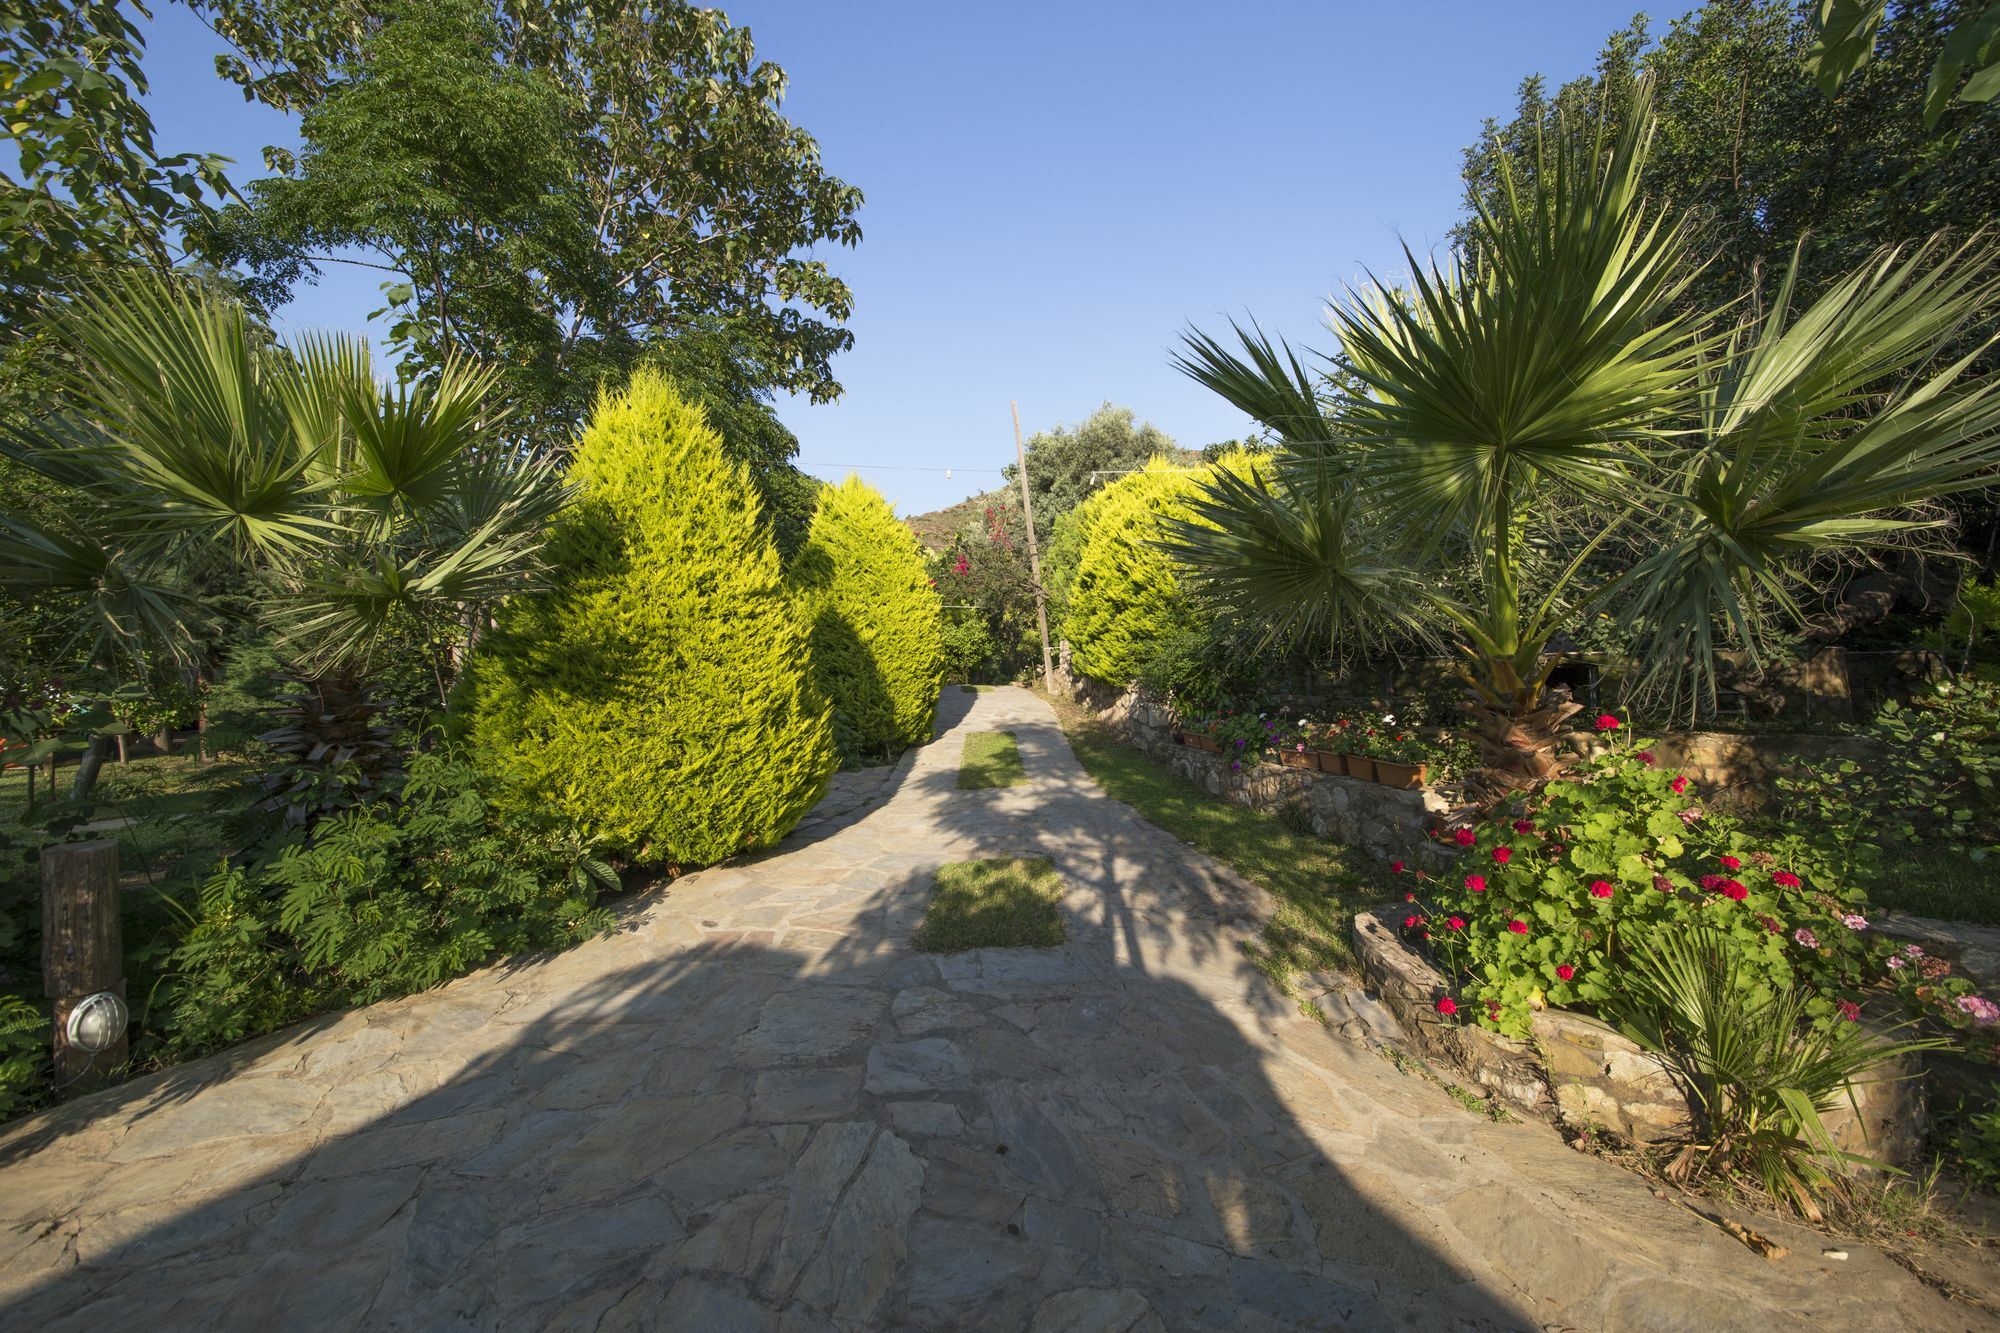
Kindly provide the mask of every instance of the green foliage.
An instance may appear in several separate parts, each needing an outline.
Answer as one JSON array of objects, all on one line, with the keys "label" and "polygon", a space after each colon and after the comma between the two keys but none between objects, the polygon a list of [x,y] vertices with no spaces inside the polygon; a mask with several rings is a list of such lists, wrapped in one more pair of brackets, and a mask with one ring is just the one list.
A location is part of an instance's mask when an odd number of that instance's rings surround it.
[{"label": "green foliage", "polygon": [[[1019,504],[1017,489],[991,495],[933,554],[930,571],[948,620],[959,628],[949,629],[963,661],[971,664],[966,677],[990,683],[1005,683],[1039,668],[1040,648],[1033,596],[1033,581],[1026,551],[1026,530]],[[975,660],[969,655],[982,639],[970,622],[976,619],[983,630],[985,657]],[[1052,643],[1057,629],[1051,622]]]},{"label": "green foliage", "polygon": [[1950,1143],[1950,1154],[1953,1164],[1969,1180],[1989,1190],[2000,1190],[2000,1105],[1966,1115],[1960,1123]]},{"label": "green foliage", "polygon": [[984,616],[970,610],[960,608],[947,611],[942,615],[940,644],[943,679],[950,681],[969,682],[982,677],[995,658],[996,648]]},{"label": "green foliage", "polygon": [[960,790],[1004,787],[1024,784],[1028,780],[1015,735],[1005,731],[967,732],[963,745],[961,762],[956,785]]},{"label": "green foliage", "polygon": [[1963,678],[1934,685],[1916,694],[1907,706],[1891,701],[1885,704],[1866,734],[1881,742],[1867,764],[1844,758],[1801,767],[1776,779],[1781,824],[1809,832],[1831,872],[1846,880],[1875,881],[1883,876],[1890,848],[1899,859],[1918,844],[1936,842],[1969,846],[2000,841],[2000,684]]},{"label": "green foliage", "polygon": [[[1953,102],[1974,104],[1992,101],[2000,92],[2000,4],[1990,4],[1975,16],[1968,11],[1950,32],[1930,74],[1925,103],[1924,124],[1934,127]],[[1888,0],[1822,0],[1805,10],[1811,42],[1806,55],[1806,69],[1822,92],[1832,97],[1851,76],[1871,59]]]},{"label": "green foliage", "polygon": [[1185,717],[1206,716],[1247,701],[1256,689],[1259,657],[1256,643],[1225,614],[1199,614],[1175,621],[1158,640],[1153,651],[1141,667],[1136,678],[1154,692],[1171,700]]},{"label": "green foliage", "polygon": [[[1207,617],[1184,588],[1174,558],[1160,546],[1169,521],[1191,518],[1202,475],[1163,457],[1107,486],[1087,501],[1078,514],[1083,537],[1061,630],[1072,646],[1074,666],[1081,674],[1120,687],[1138,678],[1173,633],[1190,622]],[[1226,460],[1212,471],[1242,473],[1251,466],[1248,455]]]},{"label": "green foliage", "polygon": [[0,138],[10,149],[0,167],[0,324],[11,344],[55,299],[73,294],[92,273],[136,262],[165,271],[177,261],[182,234],[203,224],[216,201],[231,195],[220,156],[162,156],[155,150],[143,63],[144,41],[134,19],[148,16],[143,4],[118,0],[10,0],[0,6],[0,85],[8,104]]},{"label": "green foliage", "polygon": [[1693,926],[1657,935],[1636,946],[1612,1009],[1629,1035],[1663,1060],[1689,1094],[1696,1117],[1694,1139],[1670,1166],[1670,1174],[1686,1180],[1712,1172],[1749,1174],[1771,1197],[1816,1220],[1822,1215],[1818,1200],[1844,1189],[1844,1170],[1851,1165],[1881,1165],[1837,1149],[1821,1118],[1872,1070],[1900,1054],[1942,1046],[1941,1041],[1881,1042],[1856,1023],[1809,1023],[1807,996],[1787,990],[1745,998],[1758,990],[1738,939],[1715,929]]},{"label": "green foliage", "polygon": [[939,600],[913,536],[880,493],[852,475],[842,485],[823,487],[807,543],[788,570],[809,635],[813,674],[819,688],[832,705],[836,746],[847,764],[883,759],[930,738],[942,676]]},{"label": "green foliage", "polygon": [[813,247],[858,242],[861,192],[825,172],[816,142],[780,113],[785,71],[757,57],[750,33],[720,12],[670,0],[504,4],[486,0],[199,0],[194,6],[240,54],[223,58],[223,70],[260,101],[301,115],[302,151],[269,153],[278,174],[253,190],[250,207],[232,210],[222,233],[272,301],[318,271],[314,255],[357,246],[400,276],[384,286],[403,365],[432,370],[456,353],[505,368],[502,393],[533,442],[561,448],[588,409],[591,389],[681,336],[721,333],[760,391],[777,388],[825,401],[839,394],[829,361],[848,346],[851,294]]},{"label": "green foliage", "polygon": [[500,820],[480,788],[473,765],[448,748],[415,755],[408,778],[394,797],[351,809],[319,824],[309,836],[282,841],[271,857],[248,864],[224,861],[197,887],[181,941],[173,954],[167,1024],[170,1045],[179,1052],[196,1052],[269,1030],[329,1006],[364,1003],[428,988],[503,954],[576,942],[608,924],[592,904],[599,891],[617,889],[619,880],[587,841],[546,821]]},{"label": "green foliage", "polygon": [[0,993],[0,1122],[30,1108],[46,1095],[51,1076],[49,1051],[51,1039],[49,1019],[41,1007],[19,996]]},{"label": "green foliage", "polygon": [[925,952],[953,953],[975,948],[1054,947],[1063,943],[1067,931],[1059,908],[1066,888],[1047,858],[1012,858],[948,863],[937,869],[929,906],[913,938],[913,947]]},{"label": "green foliage", "polygon": [[836,763],[829,708],[812,681],[807,641],[744,469],[725,458],[718,437],[657,371],[641,370],[622,393],[606,393],[577,445],[567,478],[581,497],[550,532],[549,555],[555,571],[550,591],[509,602],[469,670],[470,736],[480,767],[509,791],[515,809],[547,808],[620,853],[645,861],[698,866],[777,840],[819,798]]}]

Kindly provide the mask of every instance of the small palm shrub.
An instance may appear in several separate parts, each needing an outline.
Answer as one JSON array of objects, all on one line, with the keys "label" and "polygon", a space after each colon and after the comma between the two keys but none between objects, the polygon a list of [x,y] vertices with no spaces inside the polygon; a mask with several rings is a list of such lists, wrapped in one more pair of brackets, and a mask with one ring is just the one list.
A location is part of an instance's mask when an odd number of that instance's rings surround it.
[{"label": "small palm shrub", "polygon": [[578,442],[567,478],[580,497],[556,524],[545,553],[553,568],[549,590],[509,603],[468,672],[470,739],[479,766],[506,790],[514,810],[548,809],[620,854],[642,862],[701,865],[777,840],[819,798],[836,763],[828,705],[812,679],[807,637],[760,514],[756,493],[743,467],[726,459],[719,437],[661,374],[642,369],[622,393],[604,393]]},{"label": "small palm shrub", "polygon": [[1882,1063],[1902,1053],[1945,1045],[1939,1040],[1890,1042],[1878,1040],[1858,1024],[1810,1022],[1807,994],[1784,990],[1753,999],[1760,989],[1738,941],[1724,931],[1700,927],[1653,935],[1626,960],[1623,983],[1608,1009],[1628,1035],[1663,1061],[1689,1095],[1695,1119],[1692,1136],[1667,1167],[1669,1175],[1685,1181],[1713,1173],[1751,1175],[1771,1197],[1816,1220],[1821,1217],[1820,1199],[1843,1190],[1845,1167],[1883,1165],[1837,1148],[1822,1117]]},{"label": "small palm shrub", "polygon": [[915,537],[877,490],[851,475],[842,485],[823,487],[807,540],[789,572],[809,634],[813,677],[832,706],[835,742],[844,763],[886,758],[930,737],[943,673],[940,599],[932,587]]}]

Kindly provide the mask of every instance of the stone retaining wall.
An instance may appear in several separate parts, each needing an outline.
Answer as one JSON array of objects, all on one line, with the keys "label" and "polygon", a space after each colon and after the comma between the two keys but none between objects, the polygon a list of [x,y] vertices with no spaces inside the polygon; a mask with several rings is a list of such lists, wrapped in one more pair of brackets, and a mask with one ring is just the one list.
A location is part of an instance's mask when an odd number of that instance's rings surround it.
[{"label": "stone retaining wall", "polygon": [[1181,722],[1172,707],[1137,684],[1119,694],[1092,682],[1071,679],[1066,688],[1071,697],[1093,708],[1126,742],[1164,761],[1177,776],[1212,794],[1250,808],[1274,811],[1291,804],[1304,804],[1315,834],[1383,856],[1442,866],[1454,857],[1430,839],[1427,832],[1452,808],[1453,801],[1436,790],[1398,790],[1380,784],[1260,761],[1232,771],[1229,757],[1207,753],[1174,741]]},{"label": "stone retaining wall", "polygon": [[[1405,944],[1391,923],[1397,904],[1357,914],[1351,929],[1363,980],[1400,1021],[1413,1044],[1428,1057],[1457,1068],[1477,1084],[1529,1113],[1577,1126],[1600,1126],[1638,1144],[1674,1139],[1685,1132],[1689,1116],[1687,1096],[1659,1060],[1604,1023],[1575,1012],[1547,1008],[1534,1014],[1531,1041],[1512,1040],[1472,1023],[1445,1018],[1434,1006],[1448,988],[1430,963]],[[1842,1102],[1825,1119],[1841,1149],[1903,1167],[1917,1160],[1927,1109],[1920,1057],[1906,1055],[1881,1072],[1909,1076],[1855,1086],[1853,1106]]]}]

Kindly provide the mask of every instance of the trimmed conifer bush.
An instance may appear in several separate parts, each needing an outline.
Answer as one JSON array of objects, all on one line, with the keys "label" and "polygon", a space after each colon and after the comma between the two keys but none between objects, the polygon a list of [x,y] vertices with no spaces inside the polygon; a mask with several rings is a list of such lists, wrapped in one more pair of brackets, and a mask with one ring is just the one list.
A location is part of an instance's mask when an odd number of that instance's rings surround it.
[{"label": "trimmed conifer bush", "polygon": [[812,666],[819,689],[832,702],[836,746],[844,763],[887,759],[908,745],[929,740],[942,678],[940,598],[931,586],[916,538],[876,489],[851,475],[842,485],[822,488],[806,544],[794,561],[791,574],[810,639]]},{"label": "trimmed conifer bush", "polygon": [[658,371],[641,370],[622,393],[601,395],[590,424],[579,439],[568,476],[579,496],[557,524],[544,551],[554,570],[552,588],[511,602],[468,673],[470,737],[479,762],[523,804],[550,807],[634,860],[698,866],[778,839],[819,798],[836,763],[829,707],[811,677],[805,634],[744,468],[726,459],[719,437]]},{"label": "trimmed conifer bush", "polygon": [[[1075,511],[1081,544],[1062,619],[1062,632],[1071,645],[1076,670],[1104,683],[1122,686],[1136,679],[1178,627],[1198,612],[1183,584],[1178,565],[1158,547],[1165,520],[1193,518],[1192,503],[1204,476],[1165,458],[1154,458],[1143,471],[1133,472],[1102,488]],[[1214,465],[1242,473],[1255,466],[1250,454],[1236,453]]]}]

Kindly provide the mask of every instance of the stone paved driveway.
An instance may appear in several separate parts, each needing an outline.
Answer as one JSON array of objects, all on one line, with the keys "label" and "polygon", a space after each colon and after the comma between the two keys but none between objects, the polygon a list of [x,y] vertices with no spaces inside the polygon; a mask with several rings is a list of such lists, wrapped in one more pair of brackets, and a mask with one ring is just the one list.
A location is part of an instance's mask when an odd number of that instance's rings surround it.
[{"label": "stone paved driveway", "polygon": [[[1265,906],[1257,892],[1097,791],[1079,769],[1047,707],[1025,691],[951,692],[940,737],[883,778],[858,777],[775,852],[690,876],[638,906],[621,932],[558,956],[485,971],[428,994],[345,1014],[91,1098],[0,1135],[0,1326],[9,1329],[940,1329],[1963,1328],[1976,1322],[1864,1247],[1835,1264],[1802,1232],[1788,1261],[1768,1263],[1621,1171],[1568,1150],[1544,1127],[1487,1123],[1364,1046],[1299,1017],[1240,954]],[[918,956],[906,947],[936,865],[968,856],[1047,854],[1068,879],[1072,942],[1059,950]],[[995,726],[1017,731],[1032,783],[995,792],[953,789],[963,732]]]}]

